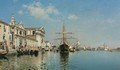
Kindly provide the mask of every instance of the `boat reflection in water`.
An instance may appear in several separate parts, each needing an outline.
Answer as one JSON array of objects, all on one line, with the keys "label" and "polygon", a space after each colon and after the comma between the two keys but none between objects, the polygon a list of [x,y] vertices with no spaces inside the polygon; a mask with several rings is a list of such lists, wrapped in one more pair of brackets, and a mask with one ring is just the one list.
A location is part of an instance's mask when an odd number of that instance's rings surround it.
[{"label": "boat reflection in water", "polygon": [[61,70],[68,70],[68,66],[69,54],[60,54],[60,62],[61,68],[60,66]]},{"label": "boat reflection in water", "polygon": [[114,52],[110,53],[112,52],[98,51],[82,51],[73,53],[65,54],[61,54],[53,52],[40,53],[38,56],[39,57],[25,55],[20,57],[14,56],[9,56],[8,59],[9,59],[8,61],[3,59],[1,60],[0,61],[0,70],[120,70],[120,53],[118,52]]}]

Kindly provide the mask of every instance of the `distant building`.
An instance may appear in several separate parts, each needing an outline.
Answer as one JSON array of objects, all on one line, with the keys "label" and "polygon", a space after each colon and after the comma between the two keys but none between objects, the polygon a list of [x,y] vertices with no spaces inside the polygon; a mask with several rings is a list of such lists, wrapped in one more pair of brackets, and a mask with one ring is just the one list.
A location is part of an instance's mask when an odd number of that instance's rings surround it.
[{"label": "distant building", "polygon": [[50,42],[48,41],[46,41],[46,49],[50,49],[48,50],[52,49],[52,46]]}]

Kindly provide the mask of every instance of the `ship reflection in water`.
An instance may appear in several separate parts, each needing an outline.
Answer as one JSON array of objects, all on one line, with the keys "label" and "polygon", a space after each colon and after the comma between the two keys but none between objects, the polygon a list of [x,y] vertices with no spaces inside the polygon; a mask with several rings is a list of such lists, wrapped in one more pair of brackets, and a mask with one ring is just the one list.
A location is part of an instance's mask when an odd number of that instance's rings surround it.
[{"label": "ship reflection in water", "polygon": [[60,54],[60,59],[61,65],[60,63],[61,67],[61,70],[68,70],[68,64],[69,54]]},{"label": "ship reflection in water", "polygon": [[119,67],[120,63],[120,52],[114,52],[110,53],[112,52],[98,51],[78,51],[80,52],[76,52],[67,54],[62,54],[54,52],[49,52],[41,53],[41,51],[37,57],[36,56],[32,56],[24,55],[19,57],[15,56],[7,56],[8,60],[4,59],[0,59],[0,70],[120,70],[120,65]]}]

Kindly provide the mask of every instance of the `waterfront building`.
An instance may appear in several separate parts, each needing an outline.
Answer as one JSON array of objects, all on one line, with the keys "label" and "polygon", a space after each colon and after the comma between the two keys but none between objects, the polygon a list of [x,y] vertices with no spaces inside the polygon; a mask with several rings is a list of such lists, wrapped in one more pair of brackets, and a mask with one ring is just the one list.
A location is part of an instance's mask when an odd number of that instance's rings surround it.
[{"label": "waterfront building", "polygon": [[35,49],[37,47],[37,43],[38,41],[36,39],[32,38],[26,36],[26,43],[27,41],[26,46],[28,46],[24,48],[28,49]]},{"label": "waterfront building", "polygon": [[10,22],[11,31],[12,37],[12,47],[15,48],[21,48],[25,47],[27,42],[26,41],[26,37],[25,39],[26,33],[25,29],[22,23],[17,24],[15,21],[14,17],[12,15]]},{"label": "waterfront building", "polygon": [[32,39],[36,40],[36,47],[42,48],[44,45],[43,44],[45,43],[44,38],[45,31],[43,27],[39,27],[41,28],[25,28],[26,30],[26,36]]},{"label": "waterfront building", "polygon": [[12,47],[8,46],[11,44],[11,33],[9,24],[8,24],[5,22],[1,20],[0,21],[0,49],[4,50],[8,52],[9,50],[8,49]]},{"label": "waterfront building", "polygon": [[14,51],[20,49],[31,49],[40,48],[44,48],[46,47],[46,43],[44,39],[45,33],[45,31],[43,27],[36,28],[34,27],[29,28],[25,28],[22,22],[18,23],[16,23],[15,18],[12,16],[10,20],[10,22],[8,25],[7,23],[2,21],[1,19],[0,22],[0,52],[3,51],[7,52]]},{"label": "waterfront building", "polygon": [[12,44],[14,45],[11,45],[17,49],[23,48],[32,49],[37,47],[41,47],[42,45],[40,44],[44,43],[44,38],[43,40],[45,32],[45,31],[43,27],[37,28],[32,27],[30,28],[25,28],[22,22],[21,22],[17,24],[15,21],[14,17],[12,15],[10,22],[11,31],[12,37]]}]

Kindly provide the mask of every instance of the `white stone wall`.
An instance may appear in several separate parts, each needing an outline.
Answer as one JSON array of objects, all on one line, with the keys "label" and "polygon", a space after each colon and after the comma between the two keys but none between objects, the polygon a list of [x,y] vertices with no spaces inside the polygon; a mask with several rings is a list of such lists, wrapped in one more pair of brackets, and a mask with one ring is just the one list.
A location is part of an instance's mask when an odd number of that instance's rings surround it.
[{"label": "white stone wall", "polygon": [[16,37],[15,40],[15,45],[16,43],[15,47],[18,48],[19,48],[19,44],[20,40],[19,42],[19,37]]},{"label": "white stone wall", "polygon": [[[24,47],[26,43],[25,33],[25,29],[21,26],[23,25],[18,24],[20,25],[16,25],[15,27],[14,34],[14,44],[16,48],[20,48],[18,47],[23,46]],[[20,43],[21,43],[21,44],[20,45]]]},{"label": "white stone wall", "polygon": [[42,37],[40,35],[36,35],[36,40],[38,41],[37,45],[38,47],[42,46]]},{"label": "white stone wall", "polygon": [[0,42],[4,41],[3,40],[3,36],[4,32],[3,31],[3,26],[4,26],[1,22],[0,24]]},{"label": "white stone wall", "polygon": [[29,39],[26,39],[27,43],[27,48],[29,48],[29,49],[37,46],[37,41]]},{"label": "white stone wall", "polygon": [[5,35],[5,40],[7,41],[7,45],[10,46],[10,38],[9,38],[11,34],[10,33],[10,27],[9,26],[5,26],[6,30]]},{"label": "white stone wall", "polygon": [[[9,49],[10,45],[10,40],[11,42],[10,35],[11,37],[10,29],[9,25],[8,25],[4,23],[0,23],[0,42],[5,42],[6,40],[6,47],[7,45]],[[4,40],[3,38],[4,35]],[[5,46],[4,48],[6,49]]]}]

